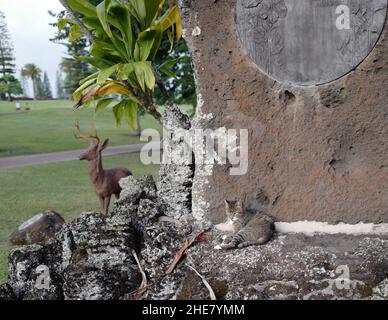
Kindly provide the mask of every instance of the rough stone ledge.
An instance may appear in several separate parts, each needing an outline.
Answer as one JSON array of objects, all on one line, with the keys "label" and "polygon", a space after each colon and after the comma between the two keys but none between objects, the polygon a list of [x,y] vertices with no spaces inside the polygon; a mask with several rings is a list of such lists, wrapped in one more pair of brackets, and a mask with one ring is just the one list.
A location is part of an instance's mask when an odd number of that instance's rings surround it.
[{"label": "rough stone ledge", "polygon": [[[341,235],[317,235],[309,237],[299,234],[277,235],[274,240],[264,246],[230,251],[219,251],[212,249],[217,242],[215,234],[212,241],[205,243],[201,243],[189,250],[188,257],[185,263],[194,266],[211,284],[218,298],[223,299],[307,299],[381,299],[388,300],[388,238]],[[209,299],[209,294],[199,278],[193,273],[188,271],[177,295],[176,299]]]}]

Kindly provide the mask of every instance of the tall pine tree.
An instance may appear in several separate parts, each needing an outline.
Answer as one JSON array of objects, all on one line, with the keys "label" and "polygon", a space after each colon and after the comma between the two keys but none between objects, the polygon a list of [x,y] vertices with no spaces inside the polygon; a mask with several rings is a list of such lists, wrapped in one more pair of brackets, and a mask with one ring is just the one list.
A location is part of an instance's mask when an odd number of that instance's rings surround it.
[{"label": "tall pine tree", "polygon": [[56,74],[56,97],[59,99],[65,99],[69,98],[66,94],[64,90],[63,80],[62,73],[59,71],[57,71]]},{"label": "tall pine tree", "polygon": [[19,81],[13,76],[16,72],[14,53],[13,47],[6,22],[4,13],[0,11],[0,80],[1,84],[0,89],[0,98],[3,99],[7,98],[10,99],[12,98],[12,94],[21,94],[21,86]]},{"label": "tall pine tree", "polygon": [[0,77],[3,77],[8,74],[15,74],[15,66],[14,62],[15,60],[13,50],[13,46],[10,40],[10,37],[6,22],[4,13],[0,11]]},{"label": "tall pine tree", "polygon": [[[63,58],[60,67],[61,72],[63,72],[64,76],[61,89],[66,97],[70,97],[79,85],[79,81],[94,72],[88,62],[76,59],[73,57],[84,57],[88,56],[88,52],[87,48],[89,44],[86,38],[83,37],[73,42],[68,42],[70,28],[67,24],[61,31],[56,33],[55,37],[50,41],[66,46],[67,50],[67,56]],[[66,12],[64,11],[56,13],[49,11],[50,16],[60,19],[66,17]],[[55,28],[59,27],[57,23],[49,24]]]},{"label": "tall pine tree", "polygon": [[53,98],[51,87],[51,86],[47,72],[44,72],[42,87],[42,92],[44,97],[47,98]]}]

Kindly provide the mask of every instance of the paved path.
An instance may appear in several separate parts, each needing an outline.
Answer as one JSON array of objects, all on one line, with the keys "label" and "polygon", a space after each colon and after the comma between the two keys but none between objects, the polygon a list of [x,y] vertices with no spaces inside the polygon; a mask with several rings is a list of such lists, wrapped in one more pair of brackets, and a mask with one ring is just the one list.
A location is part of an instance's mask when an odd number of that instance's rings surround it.
[{"label": "paved path", "polygon": [[[53,163],[66,161],[77,160],[79,156],[85,149],[75,150],[53,153],[24,156],[10,157],[0,158],[0,169],[22,167],[33,165]],[[141,151],[146,144],[138,144],[136,145],[130,145],[110,147],[105,150],[103,156],[109,156],[121,154],[131,153],[135,153]],[[160,143],[151,143],[145,150],[149,150],[152,148],[157,148],[161,149],[162,147]]]}]

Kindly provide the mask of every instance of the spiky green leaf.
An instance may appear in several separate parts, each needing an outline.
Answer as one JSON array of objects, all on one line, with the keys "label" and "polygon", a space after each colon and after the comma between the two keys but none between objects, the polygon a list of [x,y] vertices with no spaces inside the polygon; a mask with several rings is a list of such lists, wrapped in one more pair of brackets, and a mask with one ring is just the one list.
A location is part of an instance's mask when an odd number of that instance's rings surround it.
[{"label": "spiky green leaf", "polygon": [[96,8],[96,10],[98,18],[99,19],[104,30],[109,37],[112,38],[112,32],[110,28],[110,26],[108,22],[108,16],[109,12],[110,0],[103,0]]},{"label": "spiky green leaf", "polygon": [[[146,12],[146,8],[145,1],[133,0],[128,0],[128,7],[131,13],[136,19],[139,23],[142,29],[145,29],[146,25],[146,16],[147,18]],[[149,1],[153,1],[155,0],[151,0]]]},{"label": "spiky green leaf", "polygon": [[116,72],[117,72],[119,65],[115,65],[108,68],[104,69],[100,71],[98,76],[97,81],[98,84],[102,84],[106,82],[110,76]]},{"label": "spiky green leaf", "polygon": [[99,114],[101,112],[107,108],[109,106],[113,104],[113,102],[118,101],[114,98],[106,98],[104,99],[100,99],[97,104],[95,110],[95,115]]},{"label": "spiky green leaf", "polygon": [[116,124],[117,128],[121,126],[123,120],[125,119],[130,127],[133,129],[137,129],[137,103],[131,100],[125,99],[124,99],[116,105],[112,109]]},{"label": "spiky green leaf", "polygon": [[83,36],[83,32],[81,28],[77,25],[75,24],[71,26],[69,32],[69,41],[72,42],[76,41],[77,40]]},{"label": "spiky green leaf", "polygon": [[92,17],[97,18],[96,7],[93,5],[87,0],[65,0],[65,1],[72,9],[81,14],[87,17]]},{"label": "spiky green leaf", "polygon": [[126,48],[127,54],[130,59],[133,57],[133,50],[135,43],[134,36],[132,28],[132,24],[130,15],[127,9],[122,6],[116,5],[111,7],[112,16],[111,20],[115,19],[117,27],[120,31]]}]

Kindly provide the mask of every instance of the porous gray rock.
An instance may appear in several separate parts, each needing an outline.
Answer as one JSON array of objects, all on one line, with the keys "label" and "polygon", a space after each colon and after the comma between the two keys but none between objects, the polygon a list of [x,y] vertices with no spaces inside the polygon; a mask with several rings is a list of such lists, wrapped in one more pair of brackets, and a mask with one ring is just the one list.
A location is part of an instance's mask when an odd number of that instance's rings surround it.
[{"label": "porous gray rock", "polygon": [[6,283],[1,285],[0,286],[0,300],[16,300],[16,296],[15,296],[13,291],[11,287],[8,283]]},{"label": "porous gray rock", "polygon": [[136,289],[140,282],[139,273],[132,254],[136,241],[131,222],[131,216],[134,212],[129,211],[124,214],[113,212],[105,217],[100,214],[92,213],[86,213],[66,226],[62,242],[66,239],[71,242],[66,245],[66,249],[70,248],[70,254],[65,255],[71,258],[63,264],[63,291],[65,299],[76,300],[107,300],[118,299],[122,296]]},{"label": "porous gray rock", "polygon": [[40,243],[45,243],[52,239],[55,235],[62,227],[65,222],[61,215],[54,211],[47,211],[49,212],[40,213],[36,215],[19,226],[17,230],[14,231],[10,237],[10,242],[14,245],[24,245]]},{"label": "porous gray rock", "polygon": [[165,215],[178,219],[191,214],[192,210],[191,202],[192,198],[192,187],[194,172],[194,154],[191,159],[187,159],[183,156],[187,153],[188,144],[182,138],[187,131],[191,128],[191,123],[188,116],[175,107],[168,106],[161,120],[162,124],[168,135],[164,137],[165,142],[168,142],[168,148],[164,148],[162,165],[160,166],[158,192],[159,202]]},{"label": "porous gray rock", "polygon": [[191,195],[193,176],[194,174],[193,165],[163,164],[160,169],[160,179],[158,193],[163,212],[168,216],[177,219],[183,218],[191,213]]},{"label": "porous gray rock", "polygon": [[129,176],[120,180],[120,185],[122,189],[119,200],[120,203],[128,203],[137,204],[141,198],[145,198],[153,200],[156,200],[157,194],[156,185],[154,180],[152,176],[145,176],[139,179],[135,179],[133,176]]},{"label": "porous gray rock", "polygon": [[16,298],[22,300],[57,300],[63,298],[63,294],[61,289],[62,285],[62,280],[60,275],[62,262],[60,252],[60,243],[52,239],[49,243],[41,245],[36,244],[22,247],[15,249],[10,253],[9,260],[9,286],[11,287]]},{"label": "porous gray rock", "polygon": [[34,300],[61,299],[84,300],[117,299],[138,288],[141,281],[139,272],[134,260],[132,253],[136,246],[135,233],[132,226],[132,215],[137,212],[130,211],[120,212],[114,211],[105,217],[98,213],[85,213],[67,225],[47,244],[26,246],[15,249],[11,252],[9,259],[9,268],[10,278],[8,283],[17,299]]},{"label": "porous gray rock", "polygon": [[163,215],[159,209],[158,204],[149,199],[141,199],[137,211],[136,220],[133,221],[136,232],[139,236],[140,243],[139,244],[141,264],[148,277],[149,281],[152,281],[152,285],[146,294],[149,299],[165,299],[178,287],[177,281],[172,281],[166,280],[166,276],[165,271],[171,262],[173,258],[183,244],[191,229],[182,224],[178,221],[171,220],[162,222],[160,219]]},{"label": "porous gray rock", "polygon": [[[126,200],[135,200],[137,204],[136,211],[136,219],[131,220],[140,241],[137,245],[140,253],[141,263],[152,285],[147,292],[146,297],[149,299],[155,299],[159,300],[168,299],[175,293],[184,277],[184,272],[178,268],[172,275],[166,275],[165,271],[172,261],[176,254],[183,245],[186,239],[192,235],[207,230],[211,227],[209,223],[198,221],[189,213],[182,214],[182,211],[175,212],[170,206],[170,210],[166,210],[165,200],[173,196],[177,189],[166,194],[166,197],[161,196],[159,189],[157,193],[158,197],[155,199],[155,189],[145,186],[151,186],[153,183],[146,183],[147,179],[140,179],[134,185],[132,178],[122,180],[123,193],[116,205],[115,210],[123,213],[129,211],[128,206],[134,206]],[[148,190],[138,200],[139,188],[137,183],[141,184],[140,190]],[[172,178],[175,175],[170,172],[169,174]],[[174,202],[175,206],[179,202]],[[189,191],[188,185],[186,190]]]}]

